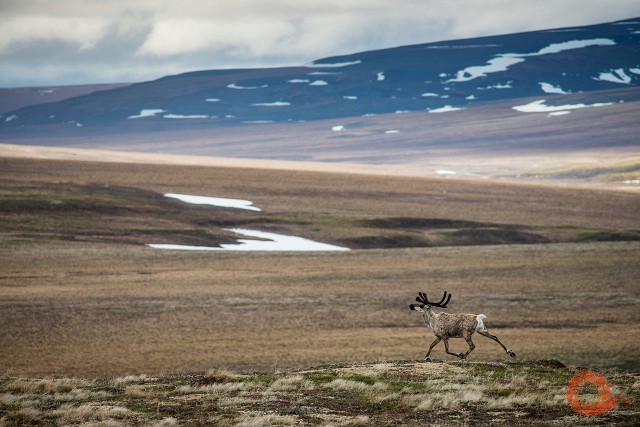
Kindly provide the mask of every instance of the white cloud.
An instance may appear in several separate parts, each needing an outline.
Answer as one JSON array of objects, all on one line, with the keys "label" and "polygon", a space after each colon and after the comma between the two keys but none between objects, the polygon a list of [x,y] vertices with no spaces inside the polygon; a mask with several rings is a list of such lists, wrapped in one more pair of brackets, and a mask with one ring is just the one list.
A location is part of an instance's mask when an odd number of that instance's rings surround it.
[{"label": "white cloud", "polygon": [[[586,1],[582,0],[467,0],[321,0],[192,0],[170,1],[142,0],[2,0],[0,7],[0,85],[11,86],[13,81],[25,84],[50,84],[95,82],[128,81],[199,69],[306,64],[320,58],[394,46],[558,27],[582,25],[640,16],[640,4],[635,0]],[[18,75],[9,73],[16,70],[24,70]]]},{"label": "white cloud", "polygon": [[108,27],[108,22],[102,18],[82,17],[60,17],[40,15],[27,15],[25,16],[14,16],[0,20],[0,26],[3,30],[3,37],[0,37],[0,52],[8,51],[17,44],[38,41],[61,41],[76,46],[80,51],[93,48],[96,44],[105,34]]},{"label": "white cloud", "polygon": [[171,19],[158,22],[154,24],[150,34],[137,51],[137,55],[145,55],[166,56],[192,53],[209,50],[227,50],[231,56],[262,56],[278,49],[278,43],[295,32],[293,26],[283,21],[256,18],[236,22],[219,20],[185,19]]}]

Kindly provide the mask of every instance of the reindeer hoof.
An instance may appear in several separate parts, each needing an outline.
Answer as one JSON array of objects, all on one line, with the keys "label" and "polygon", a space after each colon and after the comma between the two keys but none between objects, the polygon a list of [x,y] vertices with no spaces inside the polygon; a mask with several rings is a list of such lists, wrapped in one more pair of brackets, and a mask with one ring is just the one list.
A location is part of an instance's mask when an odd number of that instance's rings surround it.
[{"label": "reindeer hoof", "polygon": [[514,358],[516,357],[516,353],[511,350],[507,350],[507,352],[510,356]]},{"label": "reindeer hoof", "polygon": [[461,359],[464,359],[465,355],[464,353],[458,353],[457,356],[458,357]]},{"label": "reindeer hoof", "polygon": [[427,362],[431,362],[431,361],[430,357],[425,357],[424,361]]}]

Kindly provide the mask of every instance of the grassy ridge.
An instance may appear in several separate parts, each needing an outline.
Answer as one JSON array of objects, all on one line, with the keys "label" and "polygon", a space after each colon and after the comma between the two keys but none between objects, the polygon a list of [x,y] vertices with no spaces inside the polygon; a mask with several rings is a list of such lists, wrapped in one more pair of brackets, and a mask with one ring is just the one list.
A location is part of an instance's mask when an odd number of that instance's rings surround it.
[{"label": "grassy ridge", "polygon": [[608,161],[600,161],[596,163],[584,165],[579,167],[567,167],[542,171],[540,174],[561,179],[586,179],[590,180],[599,179],[605,181],[616,181],[620,182],[627,181],[631,181],[640,179],[640,160],[637,158],[629,158],[624,160]]},{"label": "grassy ridge", "polygon": [[141,188],[107,184],[37,183],[8,182],[0,184],[0,213],[3,217],[0,232],[38,238],[120,243],[169,243],[210,246],[234,242],[234,236],[223,228],[241,227],[285,231],[293,230],[307,234],[309,229],[324,240],[357,249],[478,245],[551,243],[601,241],[629,241],[640,240],[640,230],[599,229],[568,226],[535,226],[423,217],[375,217],[375,212],[367,214],[359,212],[348,213],[316,212],[295,214],[276,212],[250,213],[210,207],[194,206],[165,198],[159,193]]},{"label": "grassy ridge", "polygon": [[[633,405],[621,405],[605,414],[590,418],[575,413],[568,405],[565,394],[569,381],[581,368],[567,367],[554,359],[506,364],[458,362],[450,363],[383,362],[357,365],[336,365],[308,370],[268,374],[239,374],[226,370],[212,369],[205,373],[156,376],[134,375],[104,380],[88,380],[76,378],[55,378],[33,379],[0,376],[0,425],[47,425],[97,423],[101,425],[238,425],[249,426],[288,425],[403,425],[412,426],[437,424],[452,425],[513,425],[515,420],[521,425],[634,425],[639,415],[640,383],[637,376],[613,371],[603,372],[612,387],[613,394],[622,394],[631,399]],[[598,397],[594,387],[584,387],[579,394],[582,402],[593,402]]]}]

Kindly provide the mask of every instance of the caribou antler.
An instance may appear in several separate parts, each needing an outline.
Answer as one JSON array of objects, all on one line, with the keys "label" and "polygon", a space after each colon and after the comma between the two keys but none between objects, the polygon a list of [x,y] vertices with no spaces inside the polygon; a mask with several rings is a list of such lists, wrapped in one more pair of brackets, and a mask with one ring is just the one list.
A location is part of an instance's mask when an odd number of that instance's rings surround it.
[{"label": "caribou antler", "polygon": [[426,293],[420,291],[416,300],[417,301],[423,304],[435,307],[446,308],[450,300],[452,295],[445,290],[443,297],[438,303],[430,302],[427,297]]}]

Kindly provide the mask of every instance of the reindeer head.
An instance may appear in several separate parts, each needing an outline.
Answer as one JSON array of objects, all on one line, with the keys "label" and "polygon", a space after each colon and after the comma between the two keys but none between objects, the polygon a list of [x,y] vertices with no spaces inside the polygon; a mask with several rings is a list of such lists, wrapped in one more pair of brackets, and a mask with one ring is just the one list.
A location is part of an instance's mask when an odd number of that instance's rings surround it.
[{"label": "reindeer head", "polygon": [[433,307],[446,308],[451,298],[451,294],[445,291],[442,299],[437,303],[429,301],[426,294],[427,293],[419,292],[416,301],[422,303],[418,305],[412,304],[409,305],[410,310],[412,310],[425,313],[424,312],[431,309]]}]

